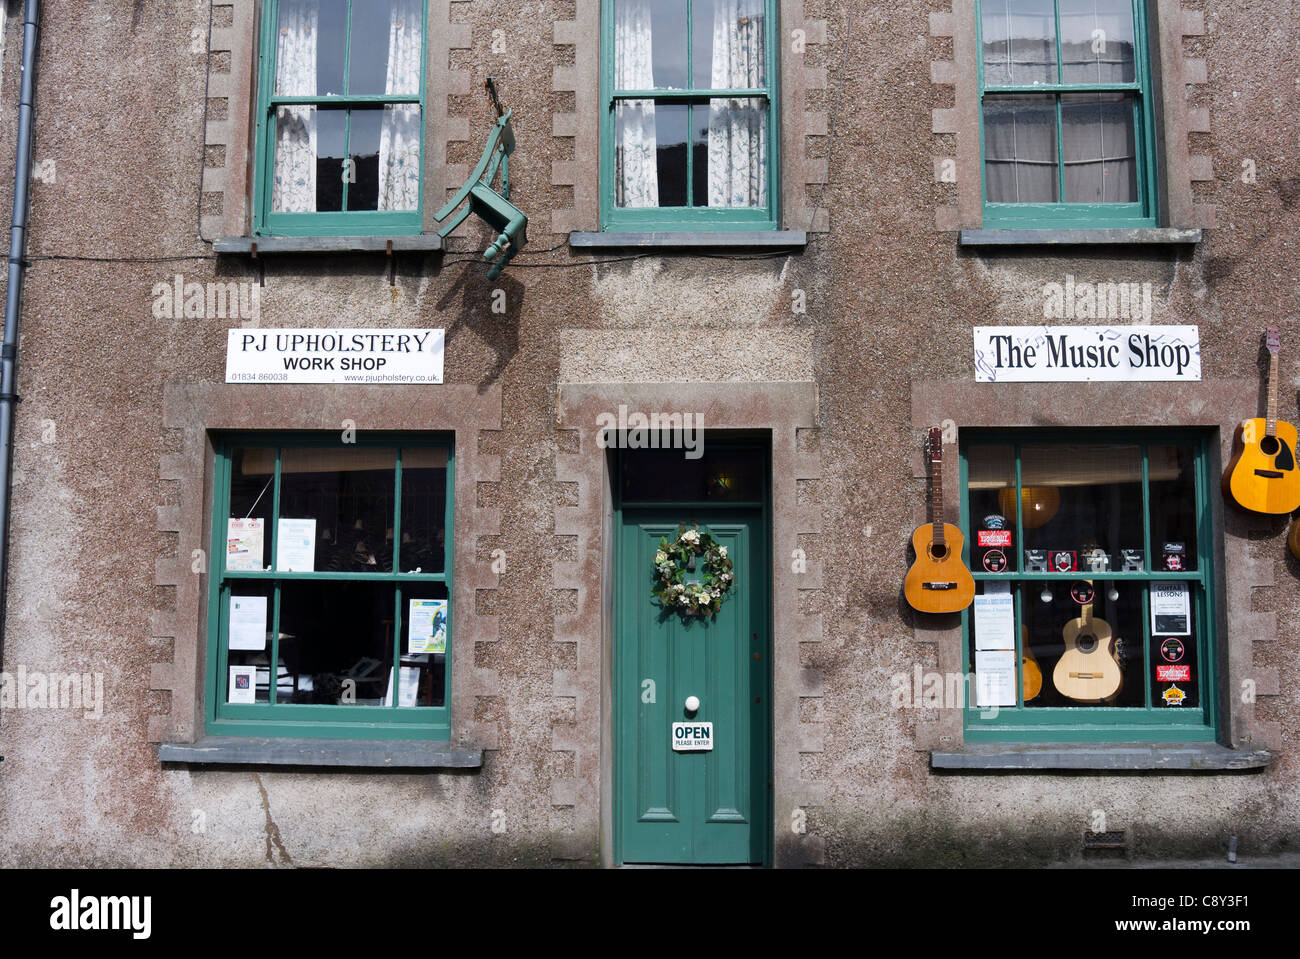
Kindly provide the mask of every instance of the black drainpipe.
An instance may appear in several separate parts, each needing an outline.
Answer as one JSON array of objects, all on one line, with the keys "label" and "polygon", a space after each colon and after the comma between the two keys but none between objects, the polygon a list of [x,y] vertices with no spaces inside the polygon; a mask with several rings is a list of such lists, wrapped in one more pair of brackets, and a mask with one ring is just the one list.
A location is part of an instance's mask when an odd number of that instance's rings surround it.
[{"label": "black drainpipe", "polygon": [[0,668],[2,668],[7,608],[8,543],[15,405],[19,398],[15,395],[17,349],[19,334],[28,206],[36,57],[38,42],[39,0],[26,0],[24,20],[21,93],[14,184],[14,198],[8,264],[8,278],[3,340],[0,352],[0,637]]}]

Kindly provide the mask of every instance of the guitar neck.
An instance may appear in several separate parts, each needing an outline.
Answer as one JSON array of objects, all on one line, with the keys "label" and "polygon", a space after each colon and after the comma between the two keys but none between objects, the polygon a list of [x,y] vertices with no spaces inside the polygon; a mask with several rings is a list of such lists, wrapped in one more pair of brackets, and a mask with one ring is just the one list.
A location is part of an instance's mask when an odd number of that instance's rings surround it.
[{"label": "guitar neck", "polygon": [[1266,429],[1266,435],[1270,437],[1276,437],[1278,381],[1278,357],[1276,352],[1271,352],[1270,357],[1269,390]]},{"label": "guitar neck", "polygon": [[944,507],[942,473],[942,460],[941,455],[932,460],[933,488],[932,510],[933,532],[933,542],[937,545],[941,546],[945,545],[944,534]]}]

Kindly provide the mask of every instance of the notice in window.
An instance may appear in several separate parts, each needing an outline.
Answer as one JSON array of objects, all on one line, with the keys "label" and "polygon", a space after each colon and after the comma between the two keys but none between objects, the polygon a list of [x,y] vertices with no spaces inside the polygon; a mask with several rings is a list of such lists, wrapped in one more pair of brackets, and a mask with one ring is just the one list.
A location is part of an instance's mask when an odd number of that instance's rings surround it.
[{"label": "notice in window", "polygon": [[988,592],[974,597],[974,606],[975,642],[977,650],[1014,650],[1014,609],[1011,592]]},{"label": "notice in window", "polygon": [[229,666],[228,703],[237,704],[250,704],[256,702],[256,690],[255,686],[257,666],[240,666]]},{"label": "notice in window", "polygon": [[1151,631],[1153,636],[1188,636],[1191,632],[1190,588],[1186,582],[1153,582],[1150,588],[1152,627]]},{"label": "notice in window", "polygon": [[232,596],[230,600],[228,642],[228,649],[233,650],[265,650],[267,638],[267,596]]},{"label": "notice in window", "polygon": [[1015,680],[1015,650],[976,650],[976,705],[980,707],[1001,706],[1012,706],[1016,705]]},{"label": "notice in window", "polygon": [[314,572],[314,563],[316,518],[280,518],[277,529],[276,554],[276,570],[284,572]]},{"label": "notice in window", "polygon": [[227,571],[259,571],[263,569],[264,542],[264,518],[228,518],[228,527],[226,566]]},{"label": "notice in window", "polygon": [[447,600],[411,599],[409,603],[408,618],[408,654],[446,653],[447,619]]}]

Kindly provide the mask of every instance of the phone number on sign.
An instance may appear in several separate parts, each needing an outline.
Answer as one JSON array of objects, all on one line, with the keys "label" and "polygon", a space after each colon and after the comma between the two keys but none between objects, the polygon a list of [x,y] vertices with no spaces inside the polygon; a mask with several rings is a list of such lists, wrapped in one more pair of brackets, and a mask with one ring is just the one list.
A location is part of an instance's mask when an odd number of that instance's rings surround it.
[{"label": "phone number on sign", "polygon": [[288,373],[262,372],[264,373],[232,373],[228,378],[228,382],[249,381],[259,382],[262,381],[287,381],[289,377]]}]

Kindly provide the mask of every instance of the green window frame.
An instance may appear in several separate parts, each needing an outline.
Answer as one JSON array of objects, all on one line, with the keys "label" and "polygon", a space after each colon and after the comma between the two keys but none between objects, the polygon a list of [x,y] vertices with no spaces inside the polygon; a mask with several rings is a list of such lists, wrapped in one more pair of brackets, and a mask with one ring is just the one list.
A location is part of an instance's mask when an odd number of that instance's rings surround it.
[{"label": "green window frame", "polygon": [[[1211,437],[1204,432],[1175,430],[1029,430],[1007,431],[963,429],[960,438],[960,524],[965,538],[963,558],[976,582],[977,597],[991,583],[1009,583],[1014,607],[1016,705],[989,709],[975,705],[975,647],[973,606],[962,612],[963,668],[967,677],[964,713],[965,738],[969,742],[1215,742],[1218,728],[1217,673],[1218,647],[1214,556],[1216,539],[1210,496],[1217,484],[1211,469]],[[1023,448],[1045,444],[1138,446],[1141,450],[1141,538],[1131,531],[1127,535],[1143,549],[1143,570],[1125,572],[1117,557],[1107,572],[1025,572],[1025,494]],[[1102,608],[1103,593],[1113,587],[1120,594],[1139,589],[1142,646],[1131,668],[1125,670],[1124,689],[1134,683],[1132,699],[1141,700],[1137,705],[1026,705],[1023,662],[1030,626],[1049,591],[1054,597],[1046,615],[1058,636],[1063,622],[1052,616],[1062,605],[1079,617],[1081,608],[1070,594],[1071,586],[1090,579],[1095,585],[1097,604],[1117,621],[1110,624],[1116,636],[1125,632],[1117,602]],[[976,446],[1014,449],[1014,515],[1005,515],[1012,543],[1003,572],[989,572],[976,557],[979,547],[974,526],[983,522],[972,515],[971,456]],[[1163,449],[1167,465],[1169,448],[1189,451],[1194,488],[1193,549],[1188,547],[1183,571],[1163,571],[1162,541],[1152,541],[1153,483],[1168,479],[1168,472],[1153,474],[1152,448]],[[1173,708],[1161,702],[1160,691],[1178,683],[1157,682],[1156,667],[1168,663],[1159,652],[1163,642],[1152,645],[1151,586],[1172,581],[1187,583],[1192,622],[1186,645],[1195,647],[1183,662],[1192,668],[1194,692],[1196,704]],[[1045,661],[1040,645],[1039,662],[1044,690],[1051,688],[1053,662]],[[1078,550],[1077,544],[1063,543],[1052,548]],[[1129,675],[1140,661],[1142,679]],[[1135,632],[1124,638],[1128,644],[1137,638]]]},{"label": "green window frame", "polygon": [[[423,229],[425,135],[427,130],[426,73],[428,38],[428,0],[419,0],[420,18],[419,93],[286,95],[276,94],[279,12],[286,0],[267,0],[262,12],[257,97],[254,193],[254,234],[260,236],[356,236],[418,235]],[[341,209],[317,212],[276,212],[272,211],[277,133],[277,110],[283,107],[314,107],[318,118],[329,112],[341,112],[344,117],[343,136],[348,164],[341,164],[339,177],[342,185]],[[348,188],[355,185],[358,165],[352,158],[354,117],[377,112],[390,108],[406,104],[418,106],[419,150],[419,183],[416,209],[393,211],[348,209]],[[348,90],[353,66],[352,27],[344,30],[342,90]],[[345,24],[352,24],[353,10],[362,13],[367,0],[334,0],[335,5],[346,5]]]},{"label": "green window frame", "polygon": [[[1074,229],[1145,228],[1158,226],[1158,209],[1155,114],[1146,0],[1129,0],[1132,12],[1134,76],[1131,82],[994,84],[987,81],[984,36],[984,11],[1000,0],[976,0],[977,63],[979,98],[981,196],[983,201],[983,225],[985,229]],[[1137,198],[1135,202],[1066,202],[1066,166],[1062,112],[1062,100],[1086,94],[1113,95],[1131,98],[1133,115],[1133,157]],[[989,145],[986,118],[991,97],[1006,103],[1017,97],[1050,98],[1054,105],[1056,192],[1059,202],[989,202]],[[1065,76],[1062,50],[1061,9],[1063,0],[1043,0],[1054,7],[1055,25],[1053,39],[1057,82]]]},{"label": "green window frame", "polygon": [[[778,89],[779,59],[777,0],[757,0],[764,10],[764,84],[752,87],[717,89],[695,86],[632,89],[615,86],[616,4],[621,0],[602,0],[600,202],[602,230],[636,232],[777,230],[779,225],[779,166],[780,120]],[[653,100],[657,107],[686,106],[686,135],[693,145],[686,151],[686,205],[635,208],[617,205],[615,198],[616,141],[617,113],[620,102]],[[711,100],[761,100],[766,124],[765,205],[752,207],[695,205],[695,170],[699,145],[694,142],[693,132],[707,132],[707,119],[703,131],[698,131],[700,113],[707,117]],[[701,0],[675,0],[686,11],[685,38],[695,37],[695,6]],[[695,44],[685,41],[685,78],[693,84],[695,76]]]},{"label": "green window frame", "polygon": [[[341,445],[338,433],[280,433],[230,433],[214,437],[214,489],[207,619],[206,729],[208,734],[276,737],[450,740],[450,712],[454,641],[453,569],[455,460],[451,436],[371,433]],[[395,450],[391,496],[392,548],[391,570],[289,572],[275,568],[282,503],[282,463],[286,451],[306,454],[341,451],[348,455],[366,456],[366,451]],[[282,668],[282,597],[286,588],[308,590],[312,584],[336,584],[340,591],[358,583],[392,587],[391,658],[383,697],[388,703],[333,705],[278,701],[286,679]],[[442,571],[400,571],[415,560],[415,555],[403,557],[403,459],[414,461],[416,453],[445,454]],[[258,570],[227,570],[227,519],[231,514],[232,454],[238,449],[259,451],[263,456],[273,455],[273,473],[259,496],[270,501],[264,533],[263,561],[271,561],[271,567]],[[267,702],[228,703],[230,607],[232,592],[267,589]],[[414,661],[403,649],[409,625],[406,614],[410,598],[429,598],[434,591],[446,599],[446,635],[441,688],[432,688],[430,698],[440,698],[441,705],[401,705],[400,687],[409,680],[393,664],[410,668]],[[270,664],[275,664],[276,680],[270,680]]]}]

